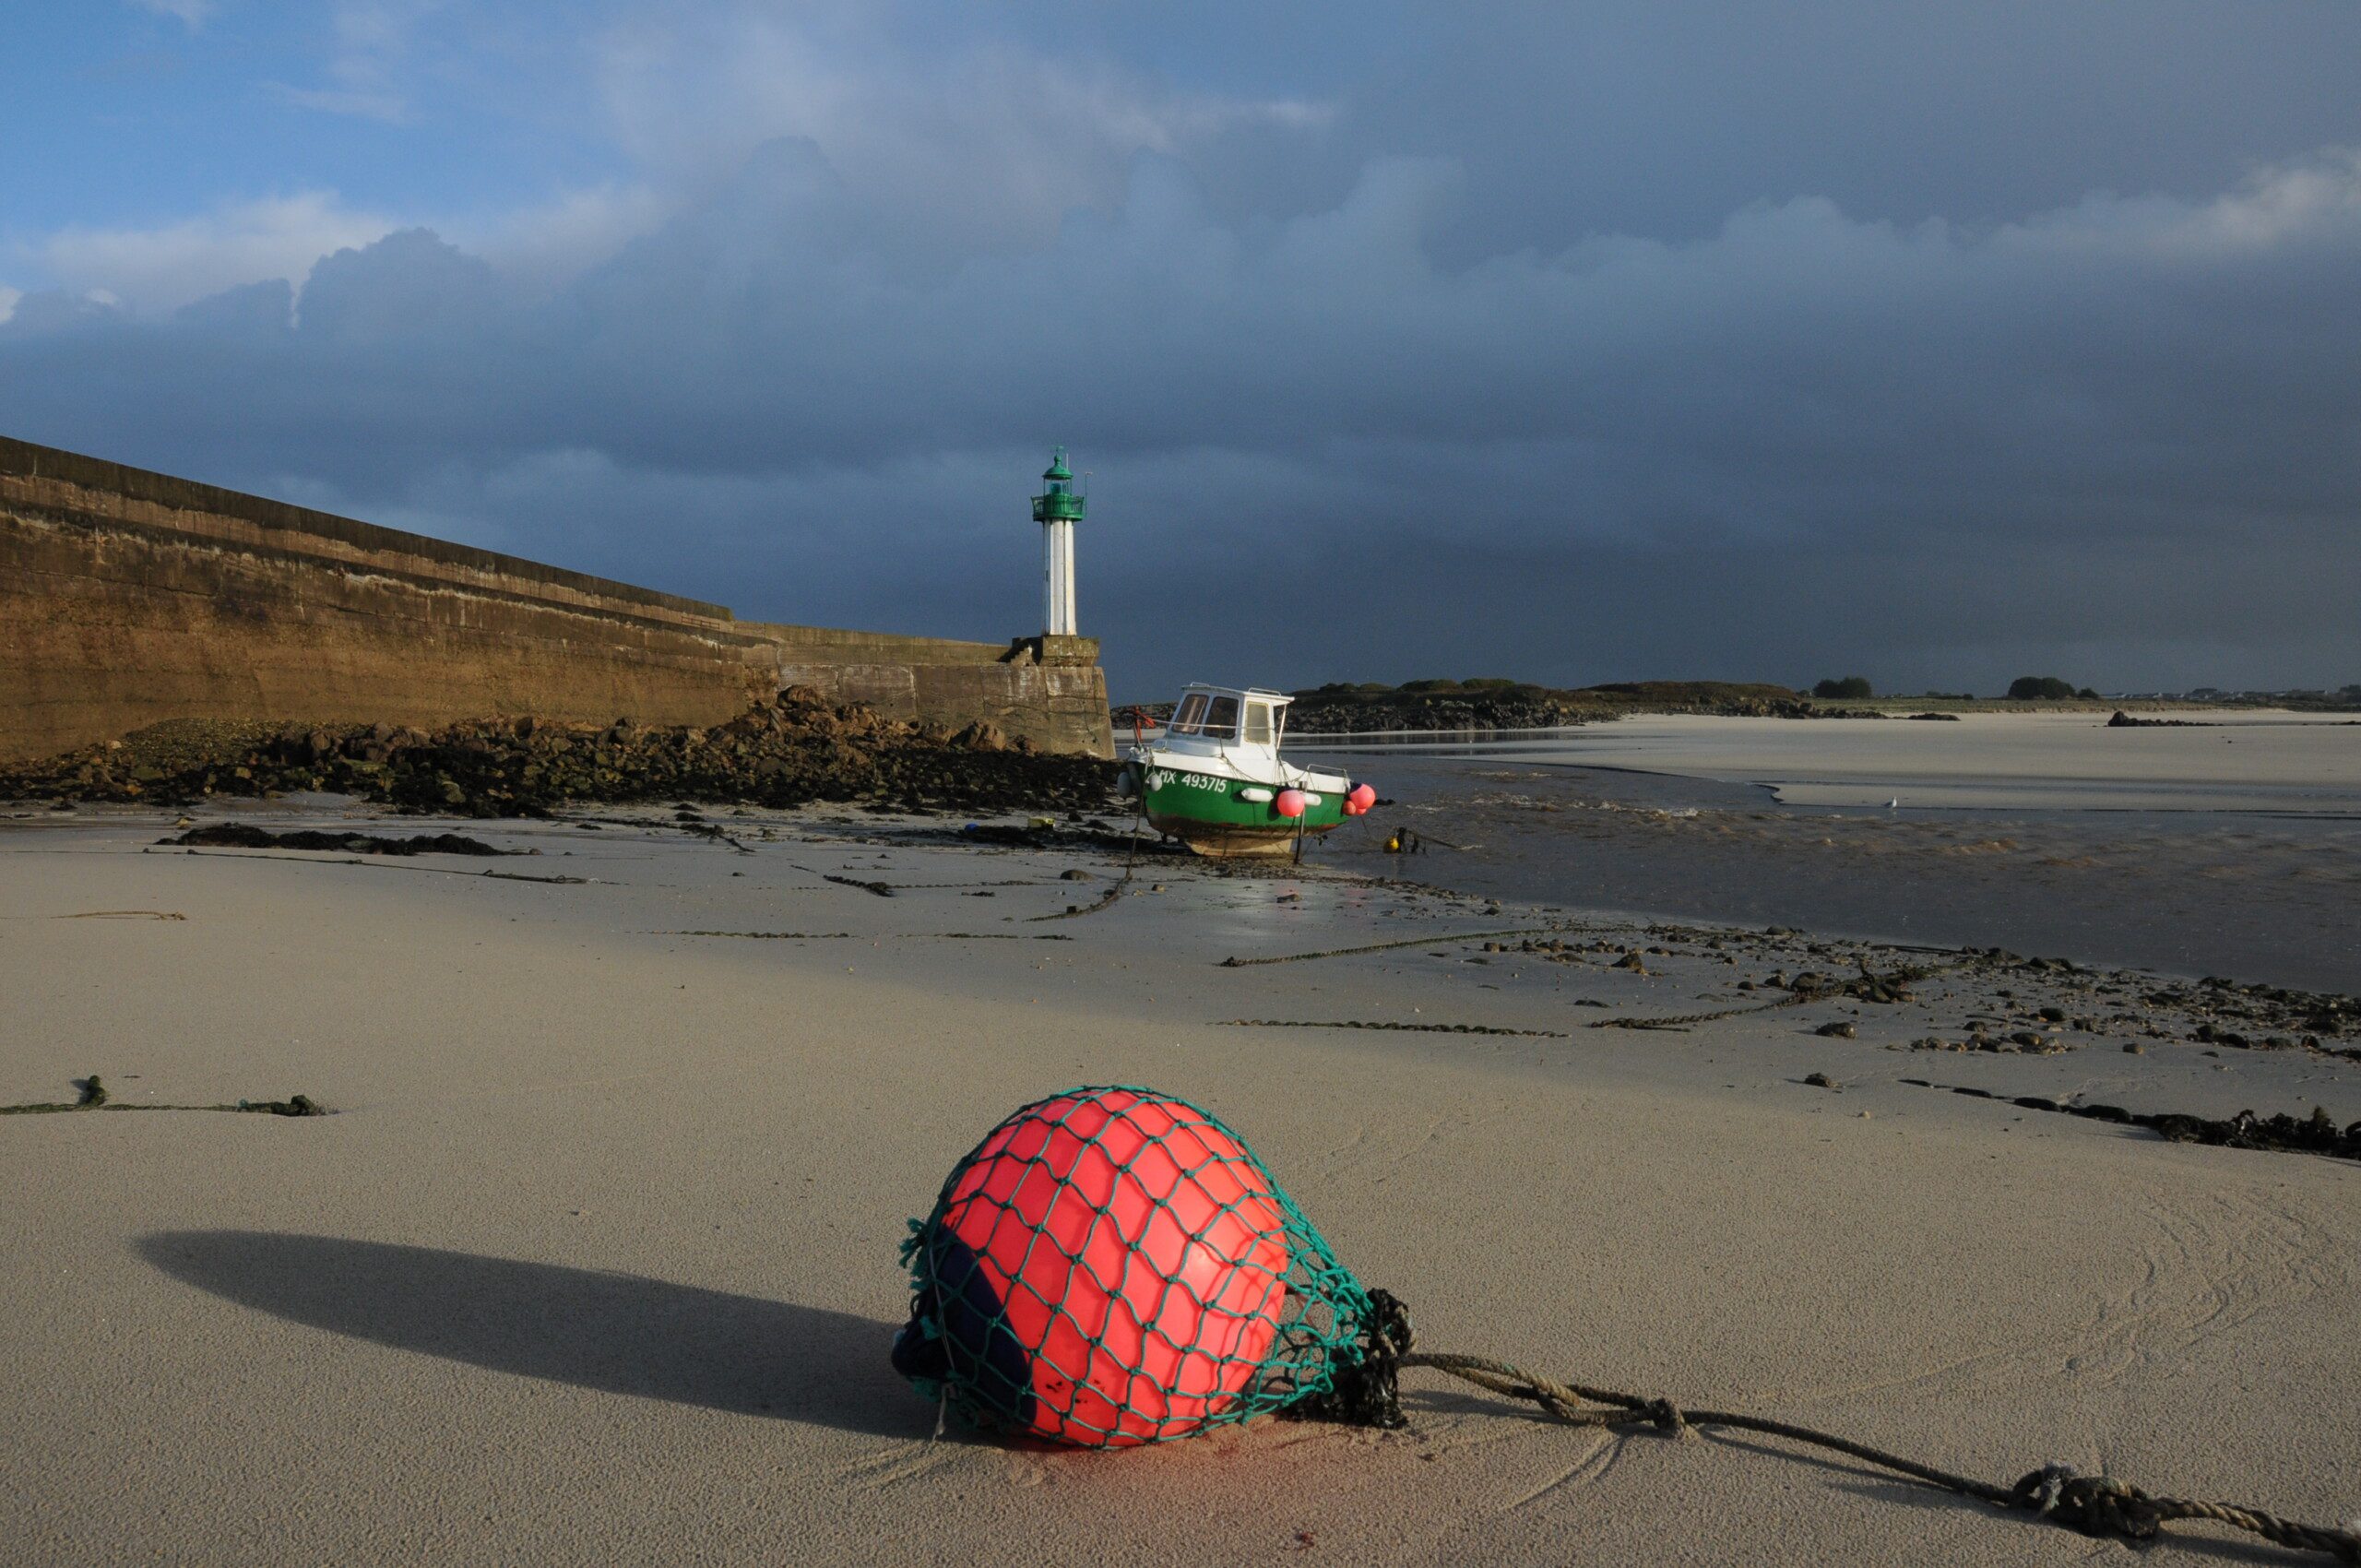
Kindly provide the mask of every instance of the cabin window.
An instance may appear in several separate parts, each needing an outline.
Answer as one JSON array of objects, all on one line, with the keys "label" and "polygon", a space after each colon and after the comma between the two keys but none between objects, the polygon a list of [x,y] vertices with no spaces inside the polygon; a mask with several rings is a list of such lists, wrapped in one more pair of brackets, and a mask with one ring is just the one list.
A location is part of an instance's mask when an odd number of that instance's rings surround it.
[{"label": "cabin window", "polygon": [[1240,699],[1233,695],[1219,695],[1212,698],[1202,731],[1206,737],[1220,740],[1236,740],[1238,736],[1240,711]]},{"label": "cabin window", "polygon": [[1179,734],[1193,734],[1198,732],[1204,719],[1207,699],[1204,694],[1189,694],[1181,702],[1169,726],[1169,732]]},{"label": "cabin window", "polygon": [[1272,711],[1269,703],[1251,702],[1246,705],[1244,740],[1250,743],[1267,745],[1273,744]]}]

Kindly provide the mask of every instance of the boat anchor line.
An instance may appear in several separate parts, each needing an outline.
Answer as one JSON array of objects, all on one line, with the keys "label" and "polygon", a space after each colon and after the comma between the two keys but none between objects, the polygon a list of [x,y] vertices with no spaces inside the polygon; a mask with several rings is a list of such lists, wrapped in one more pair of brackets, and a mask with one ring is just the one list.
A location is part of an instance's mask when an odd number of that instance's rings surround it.
[{"label": "boat anchor line", "polygon": [[1218,1021],[1217,1027],[1287,1028],[1320,1028],[1442,1033],[1566,1039],[1573,1037],[1565,1031],[1463,1024],[1417,1023],[1386,1020],[1299,1021],[1263,1019],[1235,1019]]},{"label": "boat anchor line", "polygon": [[641,934],[749,940],[807,941],[843,940],[1006,940],[1072,941],[1073,937],[1056,933],[972,932],[893,932],[860,934],[848,932],[820,932],[780,931],[737,931],[700,929],[651,931]]},{"label": "boat anchor line", "polygon": [[1109,908],[1121,898],[1133,881],[1136,871],[1136,858],[1141,840],[1138,831],[1146,815],[1146,794],[1143,792],[1134,820],[1121,875],[1096,900],[1086,906],[1070,905],[1062,912],[1028,918],[1028,924],[1082,917]]},{"label": "boat anchor line", "polygon": [[896,887],[883,881],[869,881],[830,873],[818,873],[815,869],[790,862],[792,869],[819,877],[826,883],[855,888],[881,897],[889,897],[896,896]]},{"label": "boat anchor line", "polygon": [[1694,1014],[1659,1017],[1618,1017],[1594,1021],[1584,1027],[1591,1028],[1619,1028],[1632,1030],[1682,1029],[1694,1025],[1791,1007],[1814,1001],[1833,999],[1841,992],[1799,992],[1771,1003]]},{"label": "boat anchor line", "polygon": [[1218,967],[1234,968],[1261,966],[1366,954],[1418,946],[1430,947],[1481,940],[1545,935],[1561,935],[1572,932],[1596,933],[1631,929],[1627,926],[1562,923],[1555,925],[1450,934],[1437,934],[1337,949],[1256,957],[1229,956],[1220,961]]},{"label": "boat anchor line", "polygon": [[1774,1002],[1693,1014],[1653,1018],[1626,1017],[1599,1020],[1585,1026],[1592,1028],[1670,1029],[1786,1008],[1818,1001],[1837,1001],[1851,998],[1891,1004],[1908,1000],[1908,993],[1903,988],[1931,977],[1966,967],[1965,963],[1939,966],[1901,967],[1879,976],[1862,960],[1860,976],[1846,980],[1827,980],[1813,984],[1800,983],[1808,977],[1798,976],[1793,993]]}]

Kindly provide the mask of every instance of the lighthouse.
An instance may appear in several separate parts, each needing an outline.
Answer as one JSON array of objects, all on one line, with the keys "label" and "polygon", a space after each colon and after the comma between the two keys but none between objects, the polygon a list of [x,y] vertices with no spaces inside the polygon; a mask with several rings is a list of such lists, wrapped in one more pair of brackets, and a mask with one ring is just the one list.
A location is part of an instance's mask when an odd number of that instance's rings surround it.
[{"label": "lighthouse", "polygon": [[1033,518],[1043,526],[1045,636],[1077,636],[1074,578],[1074,524],[1086,515],[1086,498],[1075,490],[1064,446],[1055,447],[1051,463],[1042,476],[1044,490],[1032,500]]}]

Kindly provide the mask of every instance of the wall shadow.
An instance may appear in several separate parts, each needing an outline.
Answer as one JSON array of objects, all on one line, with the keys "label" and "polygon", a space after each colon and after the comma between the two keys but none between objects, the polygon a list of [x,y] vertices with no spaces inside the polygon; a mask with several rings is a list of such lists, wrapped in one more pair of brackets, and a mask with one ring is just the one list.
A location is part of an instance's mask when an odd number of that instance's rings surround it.
[{"label": "wall shadow", "polygon": [[294,1323],[506,1373],[885,1437],[919,1439],[931,1431],[937,1416],[888,1365],[895,1325],[853,1315],[627,1275],[326,1236],[238,1230],[192,1230],[152,1233],[135,1243],[142,1257],[163,1272],[219,1297]]}]

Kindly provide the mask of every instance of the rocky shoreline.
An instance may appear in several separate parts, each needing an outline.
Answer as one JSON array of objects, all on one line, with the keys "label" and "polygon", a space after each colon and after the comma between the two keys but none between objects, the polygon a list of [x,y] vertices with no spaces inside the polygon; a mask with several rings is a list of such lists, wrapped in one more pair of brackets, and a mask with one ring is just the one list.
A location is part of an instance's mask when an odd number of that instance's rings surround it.
[{"label": "rocky shoreline", "polygon": [[331,791],[407,810],[483,817],[540,815],[572,802],[684,800],[786,807],[827,801],[914,813],[1064,812],[1104,810],[1110,804],[1113,766],[1092,756],[1043,754],[980,721],[963,730],[884,719],[863,705],[831,706],[809,688],[794,687],[718,728],[558,725],[526,718],[463,721],[431,731],[394,724],[324,726],[177,720],[54,757],[0,769],[0,800],[188,805],[220,797],[262,798],[296,791]]}]

